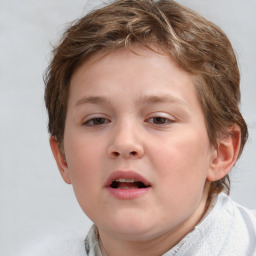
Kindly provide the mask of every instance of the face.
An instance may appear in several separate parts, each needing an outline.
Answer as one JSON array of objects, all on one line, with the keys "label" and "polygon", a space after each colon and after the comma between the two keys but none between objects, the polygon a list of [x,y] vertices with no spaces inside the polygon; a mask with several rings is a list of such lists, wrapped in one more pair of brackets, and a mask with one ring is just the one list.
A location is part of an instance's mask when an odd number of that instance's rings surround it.
[{"label": "face", "polygon": [[178,229],[193,217],[202,214],[202,198],[205,192],[205,184],[210,171],[213,154],[213,150],[209,142],[202,110],[196,96],[193,76],[180,69],[169,57],[154,52],[148,49],[138,47],[135,54],[127,49],[121,49],[108,54],[99,53],[93,56],[78,68],[74,73],[71,80],[64,136],[65,165],[61,173],[66,181],[72,183],[76,196],[82,208],[87,215],[98,227],[101,232],[125,238],[133,237],[134,239],[153,238]]}]

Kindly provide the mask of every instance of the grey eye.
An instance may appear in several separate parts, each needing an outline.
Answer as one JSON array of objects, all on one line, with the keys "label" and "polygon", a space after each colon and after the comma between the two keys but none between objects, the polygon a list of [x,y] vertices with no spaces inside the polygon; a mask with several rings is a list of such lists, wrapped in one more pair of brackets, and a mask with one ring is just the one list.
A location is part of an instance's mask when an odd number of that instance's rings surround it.
[{"label": "grey eye", "polygon": [[156,124],[166,124],[171,122],[171,120],[164,117],[154,117],[152,119],[151,117],[148,121],[151,123]]},{"label": "grey eye", "polygon": [[109,120],[108,119],[99,117],[100,118],[93,118],[85,122],[84,125],[93,126],[97,126],[102,125],[106,123],[109,123]]}]

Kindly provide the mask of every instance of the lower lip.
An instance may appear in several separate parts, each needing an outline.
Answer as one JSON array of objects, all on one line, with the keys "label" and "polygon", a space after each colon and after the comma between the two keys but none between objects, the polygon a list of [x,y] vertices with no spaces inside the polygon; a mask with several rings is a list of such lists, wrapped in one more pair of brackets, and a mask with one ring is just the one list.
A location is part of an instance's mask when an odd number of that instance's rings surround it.
[{"label": "lower lip", "polygon": [[135,199],[140,197],[146,194],[150,189],[150,187],[137,189],[119,189],[108,187],[107,188],[110,193],[110,194],[119,199],[128,200]]}]

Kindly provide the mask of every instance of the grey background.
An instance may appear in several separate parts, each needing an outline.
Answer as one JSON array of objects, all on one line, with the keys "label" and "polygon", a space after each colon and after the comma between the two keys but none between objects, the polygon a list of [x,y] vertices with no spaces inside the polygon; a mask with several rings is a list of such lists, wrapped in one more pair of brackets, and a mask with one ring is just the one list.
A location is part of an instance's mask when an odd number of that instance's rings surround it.
[{"label": "grey background", "polygon": [[[47,118],[44,107],[43,96],[44,85],[42,79],[42,75],[50,58],[51,45],[56,43],[67,23],[81,16],[91,6],[96,5],[98,1],[92,1],[86,7],[86,1],[78,0],[5,0],[0,0],[0,255],[6,256],[17,255],[21,247],[29,245],[34,241],[49,234],[57,234],[74,230],[79,230],[85,235],[91,224],[79,207],[73,194],[72,187],[64,184],[59,174],[48,145]],[[221,27],[229,36],[237,53],[242,76],[241,88],[242,92],[242,101],[241,108],[249,127],[250,137],[243,155],[232,172],[232,197],[240,203],[250,208],[256,208],[256,169],[256,117],[255,113],[256,107],[256,64],[256,0],[183,0],[178,2],[183,3],[207,17]]]}]

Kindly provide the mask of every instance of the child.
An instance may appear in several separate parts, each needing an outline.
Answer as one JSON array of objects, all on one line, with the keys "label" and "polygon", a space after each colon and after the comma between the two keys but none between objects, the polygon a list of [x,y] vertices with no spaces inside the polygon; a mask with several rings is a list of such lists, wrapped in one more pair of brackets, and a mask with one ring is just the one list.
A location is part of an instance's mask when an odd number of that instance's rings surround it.
[{"label": "child", "polygon": [[250,211],[235,203],[228,197],[230,186],[228,174],[240,155],[247,139],[247,126],[237,106],[240,100],[239,81],[239,72],[235,55],[227,37],[218,27],[192,11],[170,0],[120,0],[90,13],[78,21],[67,30],[62,41],[56,48],[45,79],[46,86],[45,99],[49,117],[50,145],[61,174],[65,182],[72,185],[78,201],[84,212],[95,224],[87,235],[81,255],[106,255],[110,256],[143,255],[151,256],[162,255],[256,255],[256,218]]}]

